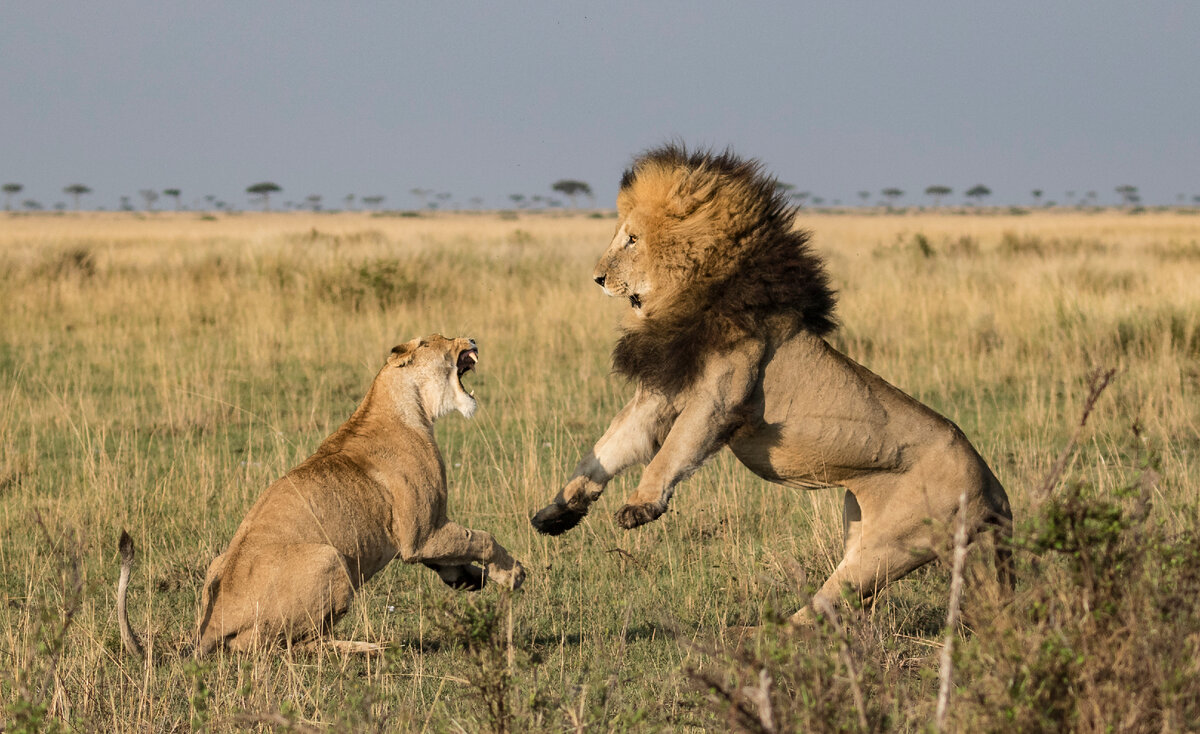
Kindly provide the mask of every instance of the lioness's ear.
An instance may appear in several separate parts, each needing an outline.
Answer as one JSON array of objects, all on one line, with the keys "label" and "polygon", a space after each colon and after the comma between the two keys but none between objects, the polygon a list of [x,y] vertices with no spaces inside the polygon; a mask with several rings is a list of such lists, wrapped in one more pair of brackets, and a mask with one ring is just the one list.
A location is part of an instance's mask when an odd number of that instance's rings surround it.
[{"label": "lioness's ear", "polygon": [[411,342],[393,347],[387,361],[390,366],[397,367],[403,367],[408,365],[412,360],[415,353],[416,347],[415,343]]}]

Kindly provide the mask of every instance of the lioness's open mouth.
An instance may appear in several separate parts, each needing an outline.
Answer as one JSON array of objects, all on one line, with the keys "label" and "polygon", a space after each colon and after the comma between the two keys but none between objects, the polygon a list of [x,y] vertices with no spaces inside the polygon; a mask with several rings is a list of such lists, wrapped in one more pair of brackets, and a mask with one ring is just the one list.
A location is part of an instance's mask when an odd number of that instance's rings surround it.
[{"label": "lioness's open mouth", "polygon": [[[462,384],[461,379],[466,372],[473,370],[478,360],[478,350],[473,348],[462,351],[457,358],[457,376],[459,381],[459,385],[465,392],[465,388]],[[473,391],[467,393],[473,397]]]}]

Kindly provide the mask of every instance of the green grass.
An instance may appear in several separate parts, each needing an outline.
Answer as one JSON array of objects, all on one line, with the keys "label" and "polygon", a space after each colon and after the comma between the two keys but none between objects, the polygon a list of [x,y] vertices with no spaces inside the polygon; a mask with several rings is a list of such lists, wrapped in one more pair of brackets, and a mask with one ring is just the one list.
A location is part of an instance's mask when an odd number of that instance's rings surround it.
[{"label": "green grass", "polygon": [[[666,517],[634,532],[619,530],[610,514],[636,485],[637,471],[616,480],[582,526],[558,539],[538,536],[526,519],[553,495],[633,389],[610,373],[608,358],[622,306],[589,285],[593,259],[611,233],[611,219],[247,215],[234,220],[22,218],[0,237],[0,534],[0,704],[7,729],[127,730],[322,724],[344,729],[432,730],[717,730],[754,724],[737,716],[741,690],[770,670],[777,718],[805,730],[876,730],[923,730],[932,720],[949,577],[941,564],[919,571],[837,625],[790,637],[772,622],[801,603],[795,587],[819,585],[840,558],[841,493],[798,491],[760,482],[724,452],[680,488]],[[1148,641],[1178,633],[1178,650],[1196,650],[1196,633],[1145,611],[1190,583],[1179,540],[1196,537],[1200,450],[1200,259],[1194,257],[1200,222],[1170,215],[1057,218],[1036,213],[1020,217],[817,217],[805,222],[831,263],[844,327],[833,340],[850,355],[959,423],[1006,484],[1029,548],[1018,553],[1019,593],[1007,607],[993,600],[982,582],[970,586],[952,725],[960,730],[1001,729],[1005,721],[1079,728],[1186,729],[1200,678],[1180,660],[1138,705],[1142,716],[1089,710],[1082,693],[1103,691],[1106,649],[1125,638],[1103,625],[1149,618]],[[449,474],[452,518],[493,533],[529,570],[526,586],[516,594],[455,594],[424,568],[392,564],[365,588],[336,634],[390,644],[384,657],[276,652],[195,662],[185,657],[202,576],[264,486],[304,458],[351,413],[392,345],[429,332],[476,337],[483,361],[469,381],[482,405],[474,421],[449,416],[436,429]],[[1102,620],[1068,601],[1098,577],[1030,539],[1046,536],[1046,511],[1030,495],[1075,430],[1090,371],[1100,364],[1120,370],[1089,423],[1065,480],[1087,490],[1070,512],[1110,503],[1133,516],[1099,528],[1080,520],[1095,546],[1152,537],[1134,588]],[[117,535],[127,527],[140,547],[130,598],[134,625],[152,640],[156,662],[145,672],[121,651],[114,609]],[[768,628],[742,649],[729,628],[765,622]],[[1044,703],[1050,689],[1069,700],[1061,714]],[[860,712],[853,687],[868,697]]]}]

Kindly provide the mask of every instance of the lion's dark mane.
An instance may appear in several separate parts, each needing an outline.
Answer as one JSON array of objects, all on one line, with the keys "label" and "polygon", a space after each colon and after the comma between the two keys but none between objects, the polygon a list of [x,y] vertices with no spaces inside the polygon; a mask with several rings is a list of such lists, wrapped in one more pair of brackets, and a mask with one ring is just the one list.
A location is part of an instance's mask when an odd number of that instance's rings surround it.
[{"label": "lion's dark mane", "polygon": [[[704,152],[689,154],[680,146],[671,145],[644,154],[622,178],[622,189],[636,185],[637,168],[646,161],[666,161],[692,169],[703,168],[725,181],[736,179],[749,187],[756,212],[750,223],[739,231],[725,233],[708,257],[724,258],[723,267],[715,268],[716,277],[701,276],[678,294],[674,301],[624,330],[611,355],[615,371],[652,389],[673,395],[689,386],[700,374],[706,356],[730,349],[746,338],[761,337],[768,323],[789,335],[804,330],[822,337],[836,328],[834,313],[836,301],[823,261],[808,246],[808,232],[794,230],[794,211],[773,179],[763,174],[757,161],[741,161],[728,151],[718,155]],[[721,198],[720,183],[713,198]]]}]

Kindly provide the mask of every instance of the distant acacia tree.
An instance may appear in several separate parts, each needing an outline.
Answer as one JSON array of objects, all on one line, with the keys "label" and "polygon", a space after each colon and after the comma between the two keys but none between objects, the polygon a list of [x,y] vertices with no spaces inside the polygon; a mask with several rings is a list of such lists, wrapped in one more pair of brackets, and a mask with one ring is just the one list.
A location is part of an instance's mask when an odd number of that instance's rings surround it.
[{"label": "distant acacia tree", "polygon": [[862,190],[857,193],[865,206],[871,194],[870,191]]},{"label": "distant acacia tree", "polygon": [[583,181],[565,179],[554,182],[551,186],[551,189],[564,195],[569,199],[572,209],[576,209],[576,197],[582,194],[590,198],[592,197],[592,191],[589,185]]},{"label": "distant acacia tree", "polygon": [[1034,189],[1030,192],[1034,200],[1034,206],[1040,205],[1041,199],[1043,195],[1043,190],[1039,189]]},{"label": "distant acacia tree", "polygon": [[434,193],[432,189],[416,188],[412,188],[408,192],[420,200],[422,209],[427,208],[428,197]]},{"label": "distant acacia tree", "polygon": [[120,202],[119,207],[121,211],[133,211],[133,206],[130,197],[126,195],[122,195],[120,198]]},{"label": "distant acacia tree", "polygon": [[482,208],[483,198],[478,196],[473,196],[468,200],[471,205],[473,209],[478,210]]},{"label": "distant acacia tree", "polygon": [[933,205],[935,208],[939,206],[941,198],[952,194],[952,188],[942,185],[932,185],[927,187],[924,193],[933,199]]},{"label": "distant acacia tree", "polygon": [[524,208],[524,204],[526,197],[522,194],[510,194],[508,197],[511,202],[518,208]]},{"label": "distant acacia tree", "polygon": [[23,201],[22,204],[23,208],[32,211],[39,211],[43,209],[43,205],[37,200],[28,199]]},{"label": "distant acacia tree", "polygon": [[259,196],[262,198],[265,212],[270,210],[269,198],[270,194],[281,192],[282,188],[274,182],[267,181],[254,184],[246,188],[246,192],[252,195]]},{"label": "distant acacia tree", "polygon": [[7,183],[3,185],[2,189],[5,194],[5,211],[11,211],[11,202],[12,196],[23,190],[23,185],[18,183]]},{"label": "distant acacia tree", "polygon": [[74,205],[74,210],[79,210],[80,206],[80,197],[84,195],[92,193],[92,190],[86,185],[76,183],[64,187],[63,192],[73,197]]},{"label": "distant acacia tree", "polygon": [[139,191],[146,204],[146,211],[153,211],[155,202],[159,199],[159,195],[157,191],[149,189],[144,189]]},{"label": "distant acacia tree", "polygon": [[305,201],[306,201],[310,209],[314,212],[320,211],[321,207],[322,196],[314,194],[306,197]]},{"label": "distant acacia tree", "polygon": [[163,195],[173,198],[175,203],[175,210],[178,211],[181,207],[180,199],[181,195],[181,190],[177,188],[169,188],[162,191]]},{"label": "distant acacia tree", "polygon": [[795,202],[798,208],[803,208],[811,194],[807,191],[801,191],[790,194],[790,199]]},{"label": "distant acacia tree", "polygon": [[1115,190],[1122,198],[1123,203],[1127,205],[1133,205],[1139,203],[1141,199],[1136,186],[1126,184],[1115,188]]},{"label": "distant acacia tree", "polygon": [[975,199],[977,203],[979,203],[993,192],[983,184],[978,184],[965,192],[965,195],[970,198]]},{"label": "distant acacia tree", "polygon": [[883,189],[881,193],[888,201],[888,206],[893,206],[895,201],[904,195],[904,191],[900,189],[892,187]]},{"label": "distant acacia tree", "polygon": [[344,198],[344,202],[346,210],[353,210],[354,203],[356,198],[354,194],[347,194]]},{"label": "distant acacia tree", "polygon": [[369,196],[361,197],[361,201],[367,206],[373,209],[376,208],[384,201],[385,197],[381,195],[373,195]]}]

